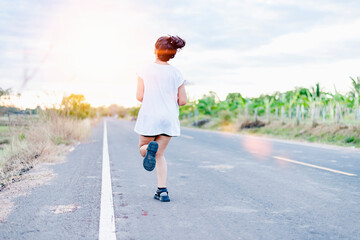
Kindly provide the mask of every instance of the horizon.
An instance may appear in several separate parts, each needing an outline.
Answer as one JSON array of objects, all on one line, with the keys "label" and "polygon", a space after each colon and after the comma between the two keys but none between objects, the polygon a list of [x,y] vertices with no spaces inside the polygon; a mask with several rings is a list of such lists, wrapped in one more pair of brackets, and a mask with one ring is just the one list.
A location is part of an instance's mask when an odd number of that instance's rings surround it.
[{"label": "horizon", "polygon": [[[37,99],[42,99],[42,101],[34,101],[31,95],[25,96],[25,101],[29,99],[33,101],[31,105],[22,105],[24,102],[24,95],[22,99],[17,96],[13,94],[7,95],[0,97],[1,102],[2,102],[4,107],[13,107],[17,108],[21,110],[32,109],[36,109],[38,106],[42,109],[60,109],[61,105],[62,99],[70,96],[71,95],[83,95],[85,98],[85,103],[90,103],[91,107],[96,108],[103,107],[108,108],[113,105],[126,108],[139,107],[141,106],[141,102],[137,101],[137,105],[128,105],[128,106],[117,103],[112,102],[108,104],[98,105],[93,105],[87,100],[86,96],[80,93],[72,93],[68,95],[58,96],[52,95],[51,97],[54,103],[51,105],[47,105],[44,100],[48,101],[50,94],[47,94],[47,98],[42,98],[37,95]],[[260,98],[263,96],[274,96],[278,93],[283,94],[290,91],[296,91],[302,89],[306,89],[313,92],[316,88],[316,84],[310,87],[297,86],[292,89],[280,92],[281,91],[277,91],[272,93],[261,94],[256,96],[248,97],[239,92],[229,92],[224,95],[220,97],[219,94],[215,91],[210,90],[210,91],[197,98],[188,99],[188,102],[195,102],[208,95],[212,93],[216,94],[220,101],[225,101],[228,94],[235,93],[240,93],[244,99],[253,99]],[[334,91],[324,91],[320,85],[320,91],[328,95],[334,94],[337,92],[343,95],[351,94],[351,91],[345,92],[338,91],[334,85]],[[354,80],[360,81],[360,76],[357,76]],[[352,79],[349,77],[349,81]]]}]

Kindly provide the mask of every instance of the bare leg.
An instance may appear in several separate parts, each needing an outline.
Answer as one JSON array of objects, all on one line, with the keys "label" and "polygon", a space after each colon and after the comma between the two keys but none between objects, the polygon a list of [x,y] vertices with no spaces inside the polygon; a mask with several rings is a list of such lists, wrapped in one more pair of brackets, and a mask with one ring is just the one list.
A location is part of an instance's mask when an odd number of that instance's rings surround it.
[{"label": "bare leg", "polygon": [[166,187],[167,173],[167,165],[165,157],[163,155],[158,157],[156,157],[156,167],[158,183],[158,187],[160,188],[164,188]]},{"label": "bare leg", "polygon": [[160,135],[155,138],[153,137],[145,137],[140,135],[139,138],[139,148],[140,154],[144,157],[145,157],[148,145],[151,141],[156,141],[159,145],[157,153],[155,159],[156,157],[156,167],[158,183],[158,187],[163,188],[161,187],[166,187],[167,171],[167,164],[164,155],[165,150],[168,144],[171,139],[171,137]]},{"label": "bare leg", "polygon": [[148,145],[149,144],[146,144],[142,146],[139,148],[140,153],[142,157],[145,157]]},{"label": "bare leg", "polygon": [[159,188],[163,188],[166,187],[167,173],[167,164],[164,155],[165,150],[168,144],[171,139],[171,137],[161,135],[157,137],[155,141],[158,142],[159,146],[156,156],[156,169],[157,173],[158,185]]},{"label": "bare leg", "polygon": [[140,135],[139,138],[139,150],[142,157],[145,157],[148,145],[150,142],[155,140],[155,137],[145,137]]}]

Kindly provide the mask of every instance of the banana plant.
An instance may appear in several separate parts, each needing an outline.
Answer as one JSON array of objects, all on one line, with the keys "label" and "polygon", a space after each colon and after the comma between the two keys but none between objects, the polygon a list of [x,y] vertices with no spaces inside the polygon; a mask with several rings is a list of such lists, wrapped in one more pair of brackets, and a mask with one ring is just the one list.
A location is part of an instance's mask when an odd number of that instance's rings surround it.
[{"label": "banana plant", "polygon": [[208,95],[204,95],[203,98],[199,99],[196,105],[196,107],[200,114],[214,116],[216,116],[216,114],[219,110],[219,106],[218,104],[219,100],[218,97],[215,92],[209,92],[209,94]]},{"label": "banana plant", "polygon": [[354,108],[358,110],[359,106],[359,102],[360,88],[360,76],[358,76],[356,81],[354,78],[350,77],[350,78],[352,82],[352,88],[349,94],[352,99],[353,107]]},{"label": "banana plant", "polygon": [[246,101],[242,96],[240,93],[229,93],[226,98],[225,100],[228,106],[228,109],[233,112],[234,111],[238,110],[240,108],[244,108],[246,103]]}]

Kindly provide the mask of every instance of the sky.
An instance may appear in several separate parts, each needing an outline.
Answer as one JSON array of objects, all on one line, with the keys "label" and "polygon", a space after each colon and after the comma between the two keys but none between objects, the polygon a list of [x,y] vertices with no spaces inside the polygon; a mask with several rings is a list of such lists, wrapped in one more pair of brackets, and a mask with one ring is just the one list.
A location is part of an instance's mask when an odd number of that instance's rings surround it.
[{"label": "sky", "polygon": [[17,0],[0,0],[0,88],[11,88],[14,94],[21,92],[21,96],[12,98],[11,102],[20,107],[55,106],[60,103],[62,97],[72,93],[84,94],[88,102],[95,106],[115,104],[127,106],[134,106],[138,104],[135,97],[137,77],[135,71],[144,64],[154,61],[154,45],[158,37],[169,34],[178,35],[186,40],[186,46],[169,62],[181,71],[187,83],[186,87],[190,99],[195,99],[211,91],[215,91],[223,100],[229,92],[239,92],[246,97],[253,97],[274,92],[291,90],[297,87],[313,87],[318,81],[323,91],[334,91],[334,86],[341,92],[349,92],[351,85],[350,77],[360,76],[360,0],[341,1],[329,0],[287,0],[184,0],[180,1],[162,0]]}]

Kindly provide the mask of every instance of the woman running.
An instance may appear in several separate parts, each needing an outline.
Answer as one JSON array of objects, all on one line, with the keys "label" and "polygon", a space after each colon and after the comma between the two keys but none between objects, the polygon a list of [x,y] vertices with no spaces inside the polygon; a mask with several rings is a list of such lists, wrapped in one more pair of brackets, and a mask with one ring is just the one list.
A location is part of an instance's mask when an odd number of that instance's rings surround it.
[{"label": "woman running", "polygon": [[166,186],[167,174],[167,164],[164,155],[165,150],[172,136],[180,136],[179,107],[186,104],[187,100],[184,84],[184,80],[179,70],[167,62],[176,55],[177,51],[185,46],[185,41],[177,36],[163,36],[158,39],[155,44],[155,54],[156,58],[154,62],[147,65],[137,72],[138,77],[136,98],[142,103],[135,126],[135,132],[139,134],[139,146],[140,154],[144,157],[143,164],[144,168],[148,171],[152,171],[156,167],[158,186],[154,198],[163,202],[169,202],[170,200]]}]

